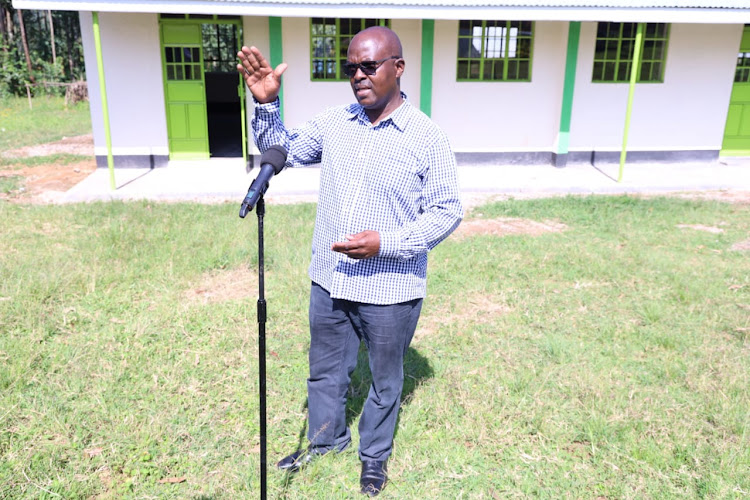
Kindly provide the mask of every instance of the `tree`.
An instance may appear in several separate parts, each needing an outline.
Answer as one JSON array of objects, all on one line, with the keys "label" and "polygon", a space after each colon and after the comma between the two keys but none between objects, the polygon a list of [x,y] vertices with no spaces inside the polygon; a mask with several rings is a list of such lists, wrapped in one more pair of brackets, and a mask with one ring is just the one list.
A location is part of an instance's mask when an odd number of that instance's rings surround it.
[{"label": "tree", "polygon": [[25,31],[25,27],[23,19],[23,11],[18,8],[17,14],[21,35],[23,49],[29,74],[29,80],[34,84],[35,80],[33,73],[29,51],[29,47]]}]

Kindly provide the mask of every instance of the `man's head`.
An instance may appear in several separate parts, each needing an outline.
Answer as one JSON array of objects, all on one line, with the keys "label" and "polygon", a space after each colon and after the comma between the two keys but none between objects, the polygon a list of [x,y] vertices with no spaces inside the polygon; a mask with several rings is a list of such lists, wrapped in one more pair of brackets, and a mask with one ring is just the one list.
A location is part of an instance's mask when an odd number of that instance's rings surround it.
[{"label": "man's head", "polygon": [[392,112],[401,104],[400,83],[400,78],[404,70],[405,63],[402,57],[402,48],[398,36],[390,29],[383,27],[371,27],[357,33],[350,43],[347,55],[347,62],[350,66],[350,82],[356,99],[365,109],[371,121],[375,123]]}]

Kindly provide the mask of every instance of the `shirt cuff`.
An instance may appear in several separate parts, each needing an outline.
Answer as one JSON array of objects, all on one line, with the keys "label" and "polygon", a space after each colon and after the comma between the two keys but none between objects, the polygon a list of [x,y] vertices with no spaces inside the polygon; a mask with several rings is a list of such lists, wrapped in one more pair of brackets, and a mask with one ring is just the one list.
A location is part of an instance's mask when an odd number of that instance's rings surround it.
[{"label": "shirt cuff", "polygon": [[280,108],[280,101],[278,96],[274,101],[267,103],[261,103],[253,96],[252,96],[255,107],[258,110],[262,110],[269,113],[272,113]]},{"label": "shirt cuff", "polygon": [[401,238],[399,232],[395,230],[395,232],[379,232],[380,240],[380,246],[378,256],[386,258],[400,258],[400,242]]}]

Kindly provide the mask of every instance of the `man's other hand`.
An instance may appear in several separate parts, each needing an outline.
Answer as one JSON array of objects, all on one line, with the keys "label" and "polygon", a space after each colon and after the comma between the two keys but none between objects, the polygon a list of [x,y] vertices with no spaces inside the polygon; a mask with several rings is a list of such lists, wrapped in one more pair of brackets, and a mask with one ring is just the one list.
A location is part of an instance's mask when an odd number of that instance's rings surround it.
[{"label": "man's other hand", "polygon": [[237,69],[243,77],[248,88],[258,102],[263,103],[273,102],[279,94],[281,82],[281,76],[287,68],[287,63],[281,63],[274,70],[269,64],[260,51],[254,46],[250,47],[243,46],[238,53],[239,62]]},{"label": "man's other hand", "polygon": [[342,253],[353,259],[365,259],[373,257],[379,253],[380,243],[380,234],[376,231],[368,230],[352,235],[346,235],[346,241],[333,243],[331,250]]}]

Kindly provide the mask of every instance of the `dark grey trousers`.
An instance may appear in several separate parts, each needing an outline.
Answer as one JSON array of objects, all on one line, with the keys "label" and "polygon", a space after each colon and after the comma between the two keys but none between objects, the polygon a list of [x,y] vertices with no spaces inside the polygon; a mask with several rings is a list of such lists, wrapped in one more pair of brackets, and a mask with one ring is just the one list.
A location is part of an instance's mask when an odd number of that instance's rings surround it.
[{"label": "dark grey trousers", "polygon": [[404,358],[416,328],[422,305],[422,299],[391,305],[372,305],[331,298],[329,292],[313,282],[311,290],[309,313],[311,340],[309,355],[310,375],[308,379],[308,438],[312,446],[321,451],[335,450],[341,451],[351,444],[351,434],[346,422],[346,397],[351,375],[356,366],[360,341],[364,341],[368,351],[372,383],[359,420],[359,455],[361,460],[385,460],[391,453],[403,385],[403,366]]}]

